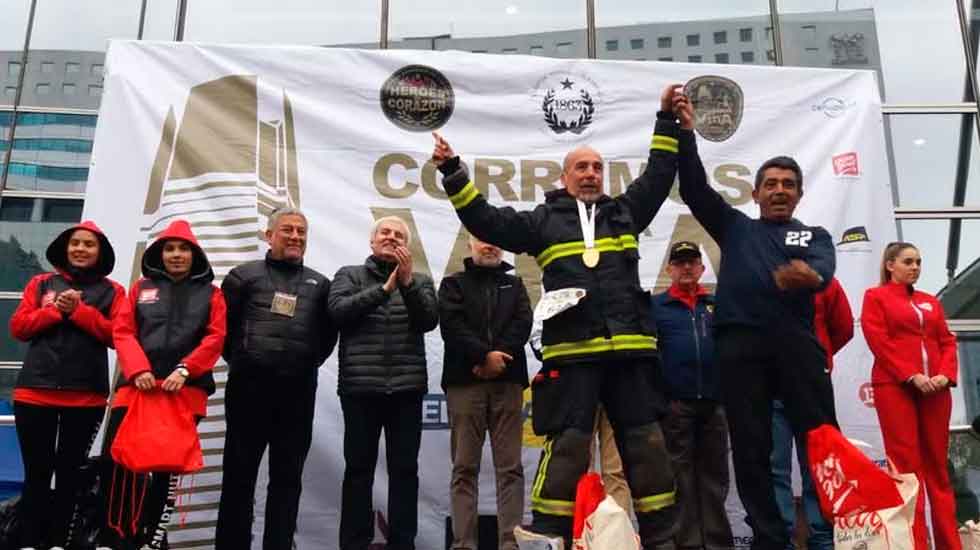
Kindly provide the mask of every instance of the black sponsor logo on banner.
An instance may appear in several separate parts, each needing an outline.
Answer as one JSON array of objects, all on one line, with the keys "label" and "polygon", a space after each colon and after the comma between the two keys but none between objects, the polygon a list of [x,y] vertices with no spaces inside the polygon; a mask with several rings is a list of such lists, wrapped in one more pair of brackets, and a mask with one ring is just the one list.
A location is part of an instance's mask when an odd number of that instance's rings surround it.
[{"label": "black sponsor logo on banner", "polygon": [[439,128],[446,124],[453,114],[455,103],[454,91],[448,79],[440,72],[432,67],[421,65],[408,65],[396,71],[383,84],[380,91],[380,99],[382,110],[388,120],[403,130],[414,132],[428,132]]},{"label": "black sponsor logo on banner", "polygon": [[716,142],[722,142],[732,137],[739,127],[743,115],[744,101],[743,91],[735,81],[721,76],[707,75],[688,80],[683,92],[690,98],[695,111],[695,130],[705,139]]},{"label": "black sponsor logo on banner", "polygon": [[865,226],[856,226],[845,230],[836,246],[839,252],[871,252],[871,241]]}]

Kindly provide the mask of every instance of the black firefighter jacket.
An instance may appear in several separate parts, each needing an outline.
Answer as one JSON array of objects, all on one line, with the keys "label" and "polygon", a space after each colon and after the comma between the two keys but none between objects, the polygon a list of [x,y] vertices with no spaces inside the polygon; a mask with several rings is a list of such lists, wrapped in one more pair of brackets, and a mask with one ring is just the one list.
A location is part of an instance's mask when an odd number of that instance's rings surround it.
[{"label": "black firefighter jacket", "polygon": [[534,256],[543,272],[543,286],[546,291],[567,288],[584,288],[588,294],[576,305],[543,322],[542,353],[545,362],[562,363],[657,356],[655,327],[651,321],[649,296],[640,285],[638,270],[638,236],[650,223],[669,193],[676,174],[679,126],[668,114],[659,113],[645,171],[620,196],[613,198],[603,195],[596,204],[595,246],[601,254],[598,265],[591,269],[583,263],[582,254],[585,250],[576,201],[564,188],[547,193],[545,202],[531,211],[518,212],[509,207],[498,208],[490,205],[469,179],[465,169],[455,158],[439,166],[445,175],[443,184],[462,223],[475,237],[510,251]]}]

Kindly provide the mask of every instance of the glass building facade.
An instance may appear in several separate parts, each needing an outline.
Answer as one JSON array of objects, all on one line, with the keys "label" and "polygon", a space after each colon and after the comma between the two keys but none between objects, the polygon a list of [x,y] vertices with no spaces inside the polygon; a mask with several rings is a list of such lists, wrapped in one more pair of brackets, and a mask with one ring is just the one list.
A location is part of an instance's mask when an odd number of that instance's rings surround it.
[{"label": "glass building facade", "polygon": [[[631,0],[378,0],[362,2],[331,0],[87,0],[7,0],[0,5],[0,310],[8,319],[29,276],[48,268],[43,251],[54,235],[80,218],[103,85],[105,50],[109,39],[179,40],[196,42],[279,43],[384,49],[459,50],[496,55],[523,55],[658,62],[741,64],[867,69],[876,72],[884,104],[882,110],[893,182],[893,200],[900,238],[919,244],[925,262],[920,288],[940,295],[960,340],[963,396],[968,418],[980,413],[980,134],[976,61],[980,22],[980,0],[690,0],[674,3]],[[0,337],[0,400],[7,399],[25,349],[4,331]]]}]

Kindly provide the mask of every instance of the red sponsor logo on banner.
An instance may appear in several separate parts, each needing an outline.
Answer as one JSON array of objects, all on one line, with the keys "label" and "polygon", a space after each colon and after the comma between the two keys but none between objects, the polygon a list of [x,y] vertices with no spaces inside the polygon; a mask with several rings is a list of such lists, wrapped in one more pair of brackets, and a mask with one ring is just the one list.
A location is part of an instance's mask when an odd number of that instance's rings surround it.
[{"label": "red sponsor logo on banner", "polygon": [[858,396],[862,403],[869,408],[875,408],[874,399],[874,391],[873,387],[871,383],[863,383],[859,388],[858,392]]},{"label": "red sponsor logo on banner", "polygon": [[858,161],[858,156],[856,152],[847,152],[832,157],[834,174],[837,176],[860,176]]}]

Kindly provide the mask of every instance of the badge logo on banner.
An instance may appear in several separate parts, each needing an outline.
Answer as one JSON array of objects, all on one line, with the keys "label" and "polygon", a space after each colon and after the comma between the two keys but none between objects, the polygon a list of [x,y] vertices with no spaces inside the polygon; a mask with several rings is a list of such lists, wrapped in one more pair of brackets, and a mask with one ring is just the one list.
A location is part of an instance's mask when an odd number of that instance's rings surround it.
[{"label": "badge logo on banner", "polygon": [[688,81],[684,88],[684,92],[690,99],[695,110],[695,130],[705,139],[716,142],[726,141],[734,135],[741,123],[744,105],[744,94],[740,86],[733,80],[719,76],[708,75],[698,77]]},{"label": "badge logo on banner", "polygon": [[832,161],[833,169],[835,176],[844,177],[848,176],[855,177],[859,177],[860,173],[858,161],[858,154],[855,152],[847,152],[832,156]]},{"label": "badge logo on banner", "polygon": [[857,226],[845,230],[841,238],[840,242],[837,243],[836,247],[839,252],[846,253],[858,252],[871,253],[871,241],[865,226]]},{"label": "badge logo on banner", "polygon": [[455,103],[454,91],[450,82],[440,71],[426,65],[409,65],[399,69],[386,80],[380,89],[380,103],[386,118],[401,129],[412,132],[428,132],[439,128],[446,124],[453,114]]},{"label": "badge logo on banner", "polygon": [[576,140],[587,131],[593,122],[600,99],[600,91],[598,85],[586,75],[559,71],[550,73],[538,81],[535,86],[534,96],[540,98],[543,117],[548,133],[554,137],[563,138],[562,141],[571,141]]}]

